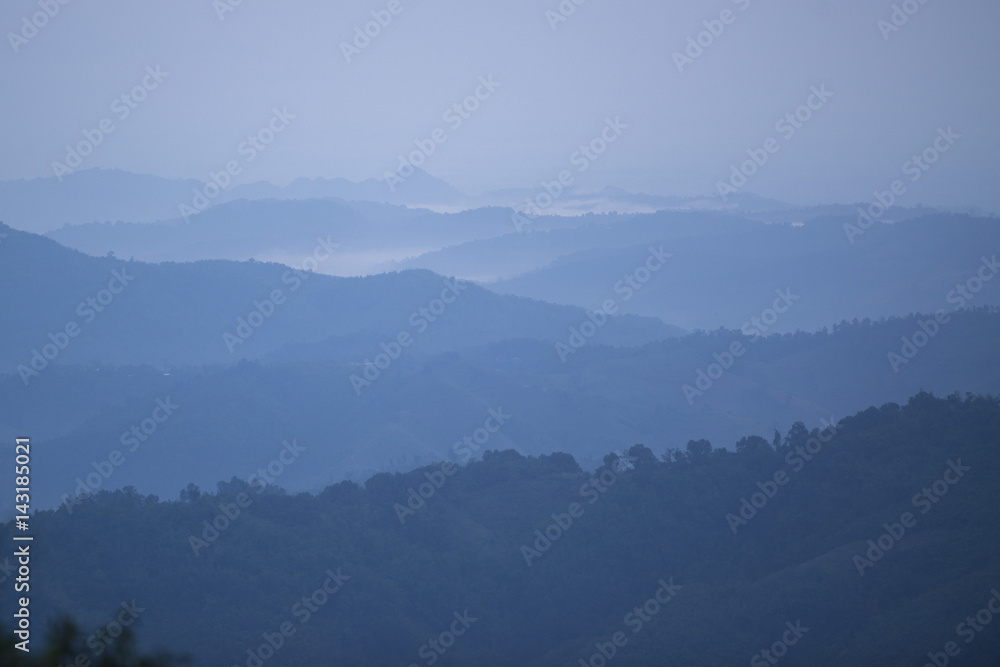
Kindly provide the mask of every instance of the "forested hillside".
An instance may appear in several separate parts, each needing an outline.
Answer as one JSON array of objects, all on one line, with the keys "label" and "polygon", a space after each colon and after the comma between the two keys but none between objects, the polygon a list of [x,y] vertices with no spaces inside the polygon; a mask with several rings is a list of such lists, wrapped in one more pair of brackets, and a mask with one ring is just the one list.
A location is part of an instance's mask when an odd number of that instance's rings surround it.
[{"label": "forested hillside", "polygon": [[903,406],[886,403],[809,432],[799,424],[771,439],[747,437],[731,453],[698,440],[660,460],[644,445],[612,441],[603,467],[584,473],[568,454],[529,457],[498,450],[465,467],[437,464],[402,474],[377,474],[362,486],[346,481],[315,495],[289,495],[259,479],[222,482],[213,494],[190,486],[179,500],[157,499],[128,490],[100,494],[78,506],[36,514],[32,593],[40,609],[67,612],[83,620],[85,632],[106,625],[123,603],[141,607],[141,634],[147,645],[193,652],[198,665],[254,665],[254,655],[276,656],[269,664],[411,665],[500,665],[603,664],[591,656],[603,652],[628,665],[765,664],[764,649],[787,665],[919,665],[953,641],[965,666],[993,666],[1000,646],[1000,628],[973,619],[1000,587],[1000,510],[995,481],[1000,471],[1000,399],[919,394]]},{"label": "forested hillside", "polygon": [[[689,440],[708,439],[717,447],[732,448],[740,437],[751,434],[767,437],[799,420],[811,426],[890,400],[902,402],[918,391],[1000,394],[1000,313],[983,310],[956,313],[912,358],[903,357],[903,338],[911,339],[926,316],[836,325],[834,331],[756,338],[725,329],[626,349],[588,344],[562,360],[553,342],[512,340],[428,356],[408,351],[368,383],[362,361],[381,351],[375,344],[358,341],[286,349],[264,361],[225,366],[171,368],[168,374],[150,367],[79,366],[50,368],[27,388],[15,374],[0,380],[0,436],[19,437],[19,429],[28,429],[42,446],[34,461],[40,472],[33,495],[39,507],[53,507],[72,495],[133,485],[143,492],[173,496],[190,481],[203,485],[250,473],[274,458],[287,439],[306,448],[300,461],[284,470],[280,484],[294,491],[315,491],[346,478],[361,482],[380,471],[404,471],[439,460],[467,461],[465,438],[473,437],[494,409],[510,416],[493,432],[480,434],[479,449],[514,449],[528,456],[567,451],[586,469],[597,467],[611,442],[643,442],[658,455]],[[124,457],[110,470],[105,464],[116,450]],[[164,422],[146,422],[147,432],[131,433],[155,414]],[[157,401],[177,406],[164,416]],[[733,345],[742,345],[742,355],[731,355]],[[904,361],[892,366],[890,354]],[[11,501],[0,498],[0,511]]]}]

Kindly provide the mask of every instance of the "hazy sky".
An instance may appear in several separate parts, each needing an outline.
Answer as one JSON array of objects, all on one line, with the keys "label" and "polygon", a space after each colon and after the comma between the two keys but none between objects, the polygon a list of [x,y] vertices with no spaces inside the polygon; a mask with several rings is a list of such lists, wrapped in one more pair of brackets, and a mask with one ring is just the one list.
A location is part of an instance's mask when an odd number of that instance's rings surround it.
[{"label": "hazy sky", "polygon": [[[280,184],[299,176],[380,177],[438,127],[448,136],[422,167],[470,194],[511,185],[532,187],[570,167],[583,187],[612,185],[659,194],[712,194],[735,165],[773,136],[779,148],[747,183],[745,191],[795,202],[867,201],[898,178],[908,179],[902,204],[976,205],[1000,211],[998,95],[1000,5],[993,0],[907,1],[913,15],[886,39],[877,21],[891,19],[893,2],[876,0],[708,1],[586,0],[554,27],[545,12],[559,12],[559,0],[456,1],[376,0],[338,2],[238,0],[105,1],[7,0],[0,9],[2,117],[0,179],[53,175],[52,162],[65,160],[66,147],[108,118],[115,128],[81,165],[203,179],[235,158],[244,167],[237,181],[270,180]],[[628,127],[584,173],[576,172],[570,157],[617,116]],[[276,106],[296,116],[251,164],[237,151],[242,141],[266,127]],[[904,162],[933,144],[940,126],[962,136],[914,183],[904,173]],[[775,122],[807,101],[812,86],[834,93],[792,137],[777,129]],[[699,57],[679,71],[674,56],[725,10],[730,21]],[[475,92],[481,76],[501,84],[456,128],[444,112]],[[376,11],[392,19],[348,64],[342,49]],[[168,74],[130,109],[112,102],[142,83],[149,66]],[[29,39],[12,46],[11,37],[46,3],[59,11]]]}]

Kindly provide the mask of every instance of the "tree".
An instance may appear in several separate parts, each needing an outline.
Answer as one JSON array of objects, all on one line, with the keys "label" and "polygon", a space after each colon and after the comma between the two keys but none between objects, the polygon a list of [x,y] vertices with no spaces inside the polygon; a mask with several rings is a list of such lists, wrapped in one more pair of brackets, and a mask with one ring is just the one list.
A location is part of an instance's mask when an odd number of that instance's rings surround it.
[{"label": "tree", "polygon": [[736,452],[742,454],[757,454],[771,451],[770,445],[767,440],[759,436],[746,436],[740,439],[736,444]]},{"label": "tree", "polygon": [[[25,652],[16,648],[17,638],[4,632],[0,637],[0,663],[5,667],[58,667],[62,665],[87,664],[96,667],[165,667],[190,662],[188,657],[163,653],[155,655],[143,655],[138,652],[134,633],[128,628],[124,628],[121,635],[109,646],[99,659],[91,659],[92,651],[87,647],[76,623],[68,617],[63,617],[52,626],[44,646],[31,652]],[[84,656],[86,662],[78,662],[79,656]]]},{"label": "tree", "polygon": [[795,447],[804,445],[809,437],[809,432],[802,421],[798,421],[793,424],[784,440],[784,446],[788,449],[794,449]]},{"label": "tree", "polygon": [[655,454],[648,448],[641,444],[636,444],[626,450],[626,454],[629,459],[636,468],[656,467],[657,461]]},{"label": "tree", "polygon": [[697,440],[689,440],[686,447],[688,458],[692,463],[698,463],[707,461],[712,451],[712,446],[709,440],[703,439]]},{"label": "tree", "polygon": [[185,489],[180,492],[180,500],[184,502],[194,503],[200,499],[201,495],[200,487],[193,483],[189,483]]}]

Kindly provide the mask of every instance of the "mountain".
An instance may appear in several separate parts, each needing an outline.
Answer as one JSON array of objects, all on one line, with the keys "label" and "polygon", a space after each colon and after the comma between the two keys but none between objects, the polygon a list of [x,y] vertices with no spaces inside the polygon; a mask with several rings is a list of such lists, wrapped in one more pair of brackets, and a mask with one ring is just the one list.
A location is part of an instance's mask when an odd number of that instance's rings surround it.
[{"label": "mountain", "polygon": [[[624,312],[657,317],[687,329],[740,328],[773,307],[778,291],[795,295],[794,305],[768,323],[769,331],[817,330],[838,321],[954,309],[958,305],[1000,305],[1000,280],[992,280],[1000,271],[995,255],[1000,248],[1000,222],[996,219],[937,215],[875,226],[850,243],[844,229],[854,218],[821,218],[802,225],[746,223],[739,227],[732,222],[701,217],[705,228],[691,233],[692,214],[663,213],[631,219],[610,227],[544,233],[475,241],[398,264],[400,269],[422,267],[461,276],[464,269],[476,266],[476,275],[502,278],[484,285],[497,292],[592,308],[623,276],[640,270],[648,247],[661,245],[672,257],[623,308]],[[522,268],[548,260],[544,267],[516,274],[507,267]],[[663,231],[654,236],[651,221],[659,221]]]},{"label": "mountain", "polygon": [[44,233],[67,226],[95,222],[127,222],[144,223],[186,217],[221,203],[243,199],[294,199],[335,198],[413,206],[430,205],[460,207],[467,197],[444,182],[419,169],[393,190],[382,180],[371,178],[359,184],[343,179],[298,179],[285,187],[259,182],[236,186],[225,186],[213,196],[215,184],[206,189],[211,180],[173,179],[133,173],[115,169],[85,169],[60,178],[54,177],[0,181],[0,219],[15,228],[36,233]]},{"label": "mountain", "polygon": [[276,261],[295,266],[302,264],[315,248],[318,238],[329,239],[338,246],[335,259],[316,267],[317,272],[335,275],[364,275],[391,259],[401,259],[458,243],[500,235],[509,232],[509,214],[500,208],[444,214],[384,204],[351,202],[335,199],[271,200],[240,200],[216,205],[186,221],[180,218],[151,224],[125,223],[91,223],[72,226],[49,232],[47,236],[67,246],[95,256],[113,254],[149,262],[215,259]]},{"label": "mountain", "polygon": [[120,221],[148,222],[177,217],[179,204],[190,200],[193,190],[203,184],[193,179],[171,179],[116,170],[87,169],[65,176],[61,179],[54,177],[0,181],[0,219],[15,228],[36,233],[44,233],[64,226],[97,221]]},{"label": "mountain", "polygon": [[550,205],[546,205],[545,188],[512,188],[489,191],[476,198],[477,205],[501,206],[531,212],[536,206],[548,214],[577,216],[592,213],[596,214],[613,212],[626,213],[646,213],[664,210],[705,211],[769,214],[796,208],[788,204],[750,194],[736,194],[724,203],[719,197],[692,197],[648,195],[610,186],[594,191],[571,186],[563,189]]},{"label": "mountain", "polygon": [[[455,244],[414,257],[381,265],[381,270],[401,270],[413,268],[449,267],[453,273],[492,287],[545,268],[577,253],[585,252],[594,255],[603,252],[612,253],[630,247],[693,238],[724,239],[731,236],[761,233],[766,229],[764,224],[747,218],[716,212],[661,212],[654,214],[593,214],[572,218],[556,216],[540,216],[523,225],[519,233],[511,220],[513,212],[507,213],[505,234]],[[612,286],[622,276],[616,276],[603,287]],[[644,247],[634,261],[639,260],[646,251]]]},{"label": "mountain", "polygon": [[[477,282],[495,292],[597,310],[608,297],[618,299],[622,312],[657,318],[686,329],[740,328],[772,307],[778,292],[794,294],[795,306],[767,325],[769,331],[817,330],[842,320],[896,316],[954,308],[958,287],[976,279],[982,266],[991,278],[996,272],[994,257],[1000,238],[998,219],[944,214],[925,215],[860,229],[855,216],[819,217],[796,223],[764,223],[749,216],[711,211],[662,211],[650,214],[602,214],[569,218],[549,215],[535,218],[518,232],[509,209],[487,208],[445,214],[381,204],[325,200],[241,200],[217,205],[185,222],[179,219],[151,224],[87,224],[64,228],[47,234],[61,243],[99,257],[111,253],[144,261],[191,261],[200,259],[263,260],[298,266],[307,261],[319,238],[338,244],[334,259],[315,266],[318,273],[346,276],[419,269]],[[988,281],[966,300],[973,306],[1000,303],[999,282]],[[647,277],[645,263],[653,249],[672,257]]]},{"label": "mountain", "polygon": [[[16,229],[44,234],[67,226],[107,222],[147,223],[191,218],[218,205],[236,201],[334,199],[449,212],[494,207],[524,210],[546,192],[540,188],[514,188],[470,196],[420,169],[393,187],[378,177],[355,182],[342,178],[298,178],[283,187],[264,181],[235,185],[224,182],[218,187],[209,174],[202,180],[158,177],[119,170],[90,168],[63,176],[0,181],[0,219]],[[543,215],[558,216],[617,213],[650,213],[663,210],[721,212],[768,222],[799,222],[825,216],[857,214],[855,205],[801,207],[746,194],[734,195],[726,202],[710,197],[661,196],[630,192],[619,188],[607,187],[597,191],[567,188],[549,205],[541,206]],[[941,211],[926,207],[895,207],[883,218],[889,222]],[[956,210],[952,212],[983,216],[981,210]]]},{"label": "mountain", "polygon": [[359,182],[354,182],[341,178],[328,179],[322,178],[298,178],[282,188],[266,182],[260,182],[236,186],[220,197],[220,201],[230,201],[238,199],[318,199],[329,198],[413,206],[436,206],[463,207],[468,205],[469,197],[443,181],[432,176],[421,169],[415,168],[413,174],[391,187],[386,180],[372,178]]},{"label": "mountain", "polygon": [[[262,481],[229,480],[210,492],[188,486],[181,501],[163,500],[128,490],[100,493],[79,505],[32,516],[32,608],[77,615],[88,636],[130,607],[141,617],[140,634],[148,645],[193,654],[195,665],[272,664],[405,665],[409,664],[527,666],[618,664],[644,666],[772,664],[767,655],[789,665],[883,665],[946,664],[948,652],[970,667],[995,666],[1000,634],[988,623],[1000,580],[1000,510],[995,481],[1000,471],[1000,405],[996,398],[950,396],[943,400],[921,392],[905,403],[875,406],[811,432],[798,423],[774,441],[747,437],[735,453],[696,442],[660,461],[647,447],[616,439],[606,449],[629,448],[587,473],[567,454],[533,457],[495,450],[465,467],[437,465],[330,486],[317,495],[288,495]],[[3,596],[3,618],[12,618],[14,597]],[[15,526],[0,526],[0,536],[9,541]],[[310,464],[287,456],[289,469]]]},{"label": "mountain", "polygon": [[[570,328],[589,320],[583,309],[497,295],[479,287],[422,271],[357,278],[335,278],[308,271],[337,252],[324,237],[315,239],[310,263],[297,270],[275,263],[213,261],[156,264],[88,257],[45,238],[0,226],[7,235],[0,247],[0,302],[17,327],[6,327],[0,335],[0,365],[20,374],[28,383],[48,366],[48,359],[60,363],[155,364],[161,366],[234,362],[244,357],[253,358],[293,343],[317,343],[334,337],[367,336],[370,357],[378,353],[380,342],[388,343],[410,335],[410,351],[426,353],[520,337],[561,340]],[[611,344],[638,344],[678,334],[679,330],[653,319],[630,316],[611,319],[594,334],[594,341]]]},{"label": "mountain", "polygon": [[[563,355],[552,341],[510,340],[435,354],[405,350],[385,368],[371,366],[389,340],[361,336],[307,345],[288,345],[258,361],[206,368],[172,368],[167,376],[148,367],[57,367],[33,379],[27,388],[15,373],[0,378],[0,437],[36,434],[34,502],[40,507],[54,507],[90,477],[98,490],[131,487],[172,498],[190,481],[203,486],[237,475],[243,479],[277,457],[286,441],[305,447],[300,464],[286,467],[280,485],[293,491],[314,491],[344,479],[362,481],[381,471],[403,471],[442,460],[466,461],[488,449],[513,449],[527,456],[569,452],[586,470],[599,466],[611,443],[644,443],[658,455],[692,440],[706,439],[719,448],[732,448],[741,437],[752,434],[768,439],[800,420],[811,427],[886,401],[902,401],[921,390],[1000,395],[1000,312],[954,312],[942,326],[926,316],[841,324],[830,332],[751,338],[734,331],[719,331],[618,349],[590,343]],[[116,450],[126,459],[106,478],[99,476]],[[151,415],[165,416],[160,401],[176,407],[163,422],[152,423]],[[145,422],[150,433],[138,444],[131,431]],[[483,427],[494,413],[506,416],[488,433]],[[934,331],[933,339],[920,339],[923,331]]]}]

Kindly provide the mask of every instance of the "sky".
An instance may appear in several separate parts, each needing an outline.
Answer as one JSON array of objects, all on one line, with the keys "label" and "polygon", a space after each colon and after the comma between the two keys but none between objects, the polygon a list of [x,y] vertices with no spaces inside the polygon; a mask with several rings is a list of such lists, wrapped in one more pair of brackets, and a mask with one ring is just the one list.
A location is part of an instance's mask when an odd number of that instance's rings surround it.
[{"label": "sky", "polygon": [[[793,3],[735,0],[688,1],[516,0],[493,2],[398,0],[267,2],[263,0],[102,0],[7,0],[0,9],[1,180],[52,176],[72,146],[110,126],[79,165],[206,180],[235,161],[237,183],[267,180],[282,185],[298,177],[381,178],[422,143],[421,168],[470,194],[511,187],[537,187],[570,169],[575,186],[598,189],[608,185],[660,195],[712,195],[751,154],[759,158],[741,191],[801,204],[868,202],[898,179],[907,184],[898,204],[978,207],[1000,212],[1000,126],[997,122],[1000,4],[990,0],[906,0],[799,0]],[[261,132],[270,142],[250,160],[246,139]],[[926,150],[934,162],[915,172],[908,160]],[[805,121],[779,127],[778,121],[797,110]],[[595,153],[583,160],[577,150],[593,143]],[[277,109],[282,130],[269,135]],[[466,101],[465,117],[447,111]],[[354,41],[367,27],[374,37]]]}]

